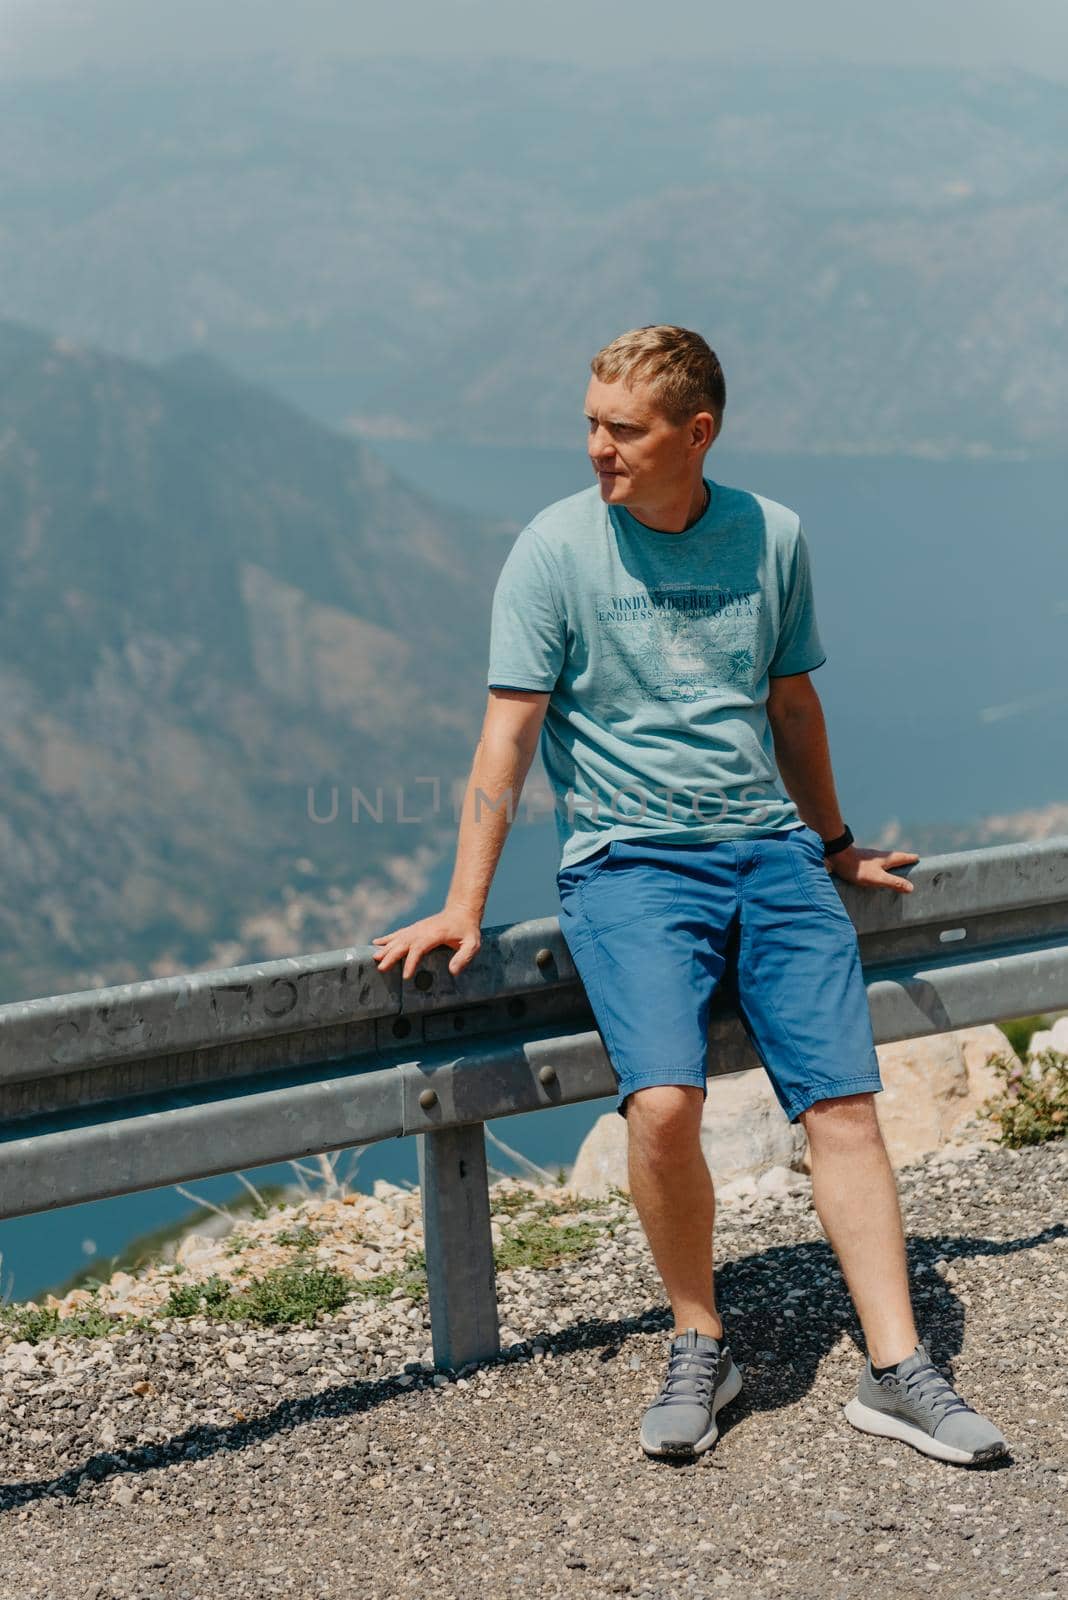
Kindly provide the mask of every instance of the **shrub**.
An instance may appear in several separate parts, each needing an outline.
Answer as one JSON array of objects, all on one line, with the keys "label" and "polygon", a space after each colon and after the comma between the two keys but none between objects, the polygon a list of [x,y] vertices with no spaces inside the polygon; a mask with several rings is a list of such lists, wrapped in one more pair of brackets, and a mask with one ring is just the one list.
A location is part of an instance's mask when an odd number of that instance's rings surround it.
[{"label": "shrub", "polygon": [[556,1266],[569,1256],[580,1253],[592,1247],[600,1231],[598,1226],[590,1223],[556,1226],[545,1220],[535,1220],[516,1226],[504,1235],[495,1252],[496,1267],[501,1270],[522,1267],[545,1268]]},{"label": "shrub", "polygon": [[169,1299],[161,1309],[161,1315],[176,1317],[207,1316],[229,1321],[245,1320],[262,1326],[303,1321],[312,1326],[318,1311],[337,1311],[349,1298],[354,1287],[347,1275],[330,1268],[311,1266],[299,1260],[290,1265],[275,1268],[237,1288],[216,1275],[200,1284],[177,1285],[171,1289]]},{"label": "shrub", "polygon": [[91,1306],[82,1311],[61,1317],[57,1307],[43,1307],[31,1304],[4,1307],[0,1313],[0,1332],[13,1338],[35,1344],[47,1338],[72,1336],[90,1338],[106,1336],[117,1328],[126,1329],[133,1326],[147,1326],[142,1319],[131,1319],[108,1313],[97,1307]]},{"label": "shrub", "polygon": [[172,1287],[167,1302],[161,1307],[160,1314],[164,1316],[183,1318],[201,1315],[218,1315],[231,1297],[231,1287],[224,1279],[214,1276],[203,1282],[182,1284]]},{"label": "shrub", "polygon": [[353,1292],[367,1297],[384,1300],[389,1298],[397,1288],[401,1288],[407,1297],[414,1300],[426,1299],[429,1295],[426,1273],[425,1250],[409,1251],[399,1272],[376,1272],[371,1278],[354,1280],[352,1287]]},{"label": "shrub", "polygon": [[1015,1148],[1047,1141],[1064,1135],[1068,1128],[1068,1054],[1048,1049],[1042,1051],[1027,1064],[1022,1065],[1003,1053],[991,1057],[989,1063],[1004,1086],[1002,1092],[984,1101],[978,1108],[979,1114],[994,1122],[999,1130],[998,1144]]},{"label": "shrub", "polygon": [[299,1226],[277,1233],[274,1237],[274,1242],[281,1245],[295,1247],[302,1250],[311,1248],[319,1242],[320,1234],[305,1223]]},{"label": "shrub", "polygon": [[262,1278],[254,1279],[234,1297],[235,1315],[263,1325],[303,1321],[312,1326],[319,1311],[336,1312],[348,1299],[352,1290],[348,1276],[330,1267],[315,1267],[296,1264],[269,1270]]}]

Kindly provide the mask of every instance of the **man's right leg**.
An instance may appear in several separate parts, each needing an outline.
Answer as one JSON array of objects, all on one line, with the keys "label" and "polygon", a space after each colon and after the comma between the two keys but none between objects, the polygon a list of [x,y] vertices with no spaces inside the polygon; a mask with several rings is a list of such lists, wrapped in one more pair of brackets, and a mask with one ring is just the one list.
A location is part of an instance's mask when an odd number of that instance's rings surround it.
[{"label": "man's right leg", "polygon": [[709,1014],[714,993],[726,970],[728,946],[738,907],[737,850],[732,841],[674,846],[660,841],[616,840],[607,849],[557,873],[561,904],[560,926],[594,1014],[617,1083],[616,1109],[627,1123],[628,1176],[631,1194],[672,1307],[678,1332],[719,1340],[723,1330],[714,1302],[712,1251],[714,1200],[711,1177],[701,1149],[700,1130],[705,1095]]},{"label": "man's right leg", "polygon": [[672,1308],[676,1334],[691,1329],[723,1339],[723,1326],[715,1306],[713,1256],[714,1194],[711,1176],[699,1140],[704,1097],[701,1090],[692,1086],[662,1084],[638,1089],[626,1098],[628,1174],[631,1195]]},{"label": "man's right leg", "polygon": [[704,1091],[692,1085],[659,1084],[633,1090],[624,1101],[628,1128],[628,1171],[631,1193],[672,1306],[675,1324],[665,1377],[657,1398],[644,1410],[639,1435],[640,1446],[650,1457],[693,1457],[708,1449],[718,1437],[718,1412],[741,1392],[743,1377],[734,1362],[715,1306],[712,1252],[714,1201],[712,1182],[699,1140]]}]

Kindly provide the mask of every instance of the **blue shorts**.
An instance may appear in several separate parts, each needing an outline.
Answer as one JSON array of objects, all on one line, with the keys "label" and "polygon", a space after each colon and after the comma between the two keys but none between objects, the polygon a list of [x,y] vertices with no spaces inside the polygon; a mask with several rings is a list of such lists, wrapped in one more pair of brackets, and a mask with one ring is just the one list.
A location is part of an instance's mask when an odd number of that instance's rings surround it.
[{"label": "blue shorts", "polygon": [[856,930],[824,863],[822,840],[805,825],[750,840],[675,843],[616,840],[557,874],[561,931],[586,991],[618,1088],[615,1108],[625,1117],[628,1094],[659,1083],[705,1087],[712,996],[720,985],[735,1007],[789,1122],[819,1100],[882,1089]]}]

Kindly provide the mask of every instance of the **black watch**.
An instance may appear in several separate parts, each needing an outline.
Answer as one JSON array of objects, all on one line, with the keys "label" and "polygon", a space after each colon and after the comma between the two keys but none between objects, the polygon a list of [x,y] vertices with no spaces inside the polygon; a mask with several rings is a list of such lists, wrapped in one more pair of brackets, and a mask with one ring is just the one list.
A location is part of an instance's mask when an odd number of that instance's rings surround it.
[{"label": "black watch", "polygon": [[823,840],[824,852],[825,857],[838,853],[847,848],[854,843],[854,836],[847,824],[843,833],[836,838],[829,840]]}]

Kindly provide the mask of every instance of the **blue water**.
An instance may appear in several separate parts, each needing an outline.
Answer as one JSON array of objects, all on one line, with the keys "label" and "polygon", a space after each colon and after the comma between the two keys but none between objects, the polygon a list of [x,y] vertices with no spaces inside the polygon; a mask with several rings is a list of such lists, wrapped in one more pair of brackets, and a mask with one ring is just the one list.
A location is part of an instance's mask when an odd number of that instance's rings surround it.
[{"label": "blue water", "polygon": [[[706,462],[709,475],[780,499],[800,510],[812,548],[818,614],[829,661],[813,676],[825,706],[841,806],[854,831],[874,843],[886,821],[968,821],[995,811],[1013,811],[1068,798],[1068,538],[1068,461],[945,463],[915,460],[732,456],[716,447]],[[169,1188],[0,1223],[4,1291],[28,1299],[89,1263],[99,1272],[131,1239],[188,1214],[190,1202]],[[377,447],[395,469],[440,499],[522,523],[544,505],[592,481],[584,453],[415,444],[406,440]],[[556,841],[551,824],[515,824],[505,847],[485,912],[486,926],[555,914]],[[613,1104],[609,1099],[492,1122],[490,1131],[548,1169],[571,1163],[587,1130]],[[394,1140],[363,1151],[354,1182],[366,1192],[376,1178],[416,1181],[415,1142]],[[441,864],[423,899],[404,916],[407,922],[440,907],[453,869],[451,859]],[[245,1192],[232,1176],[187,1185],[216,1204]],[[285,1164],[247,1172],[253,1182],[291,1183],[293,1174]],[[508,1162],[490,1147],[490,1162],[508,1171]]]},{"label": "blue water", "polygon": [[[108,1262],[134,1238],[185,1217],[196,1208],[173,1188],[163,1188],[0,1222],[0,1249],[3,1259],[3,1292],[16,1299],[32,1298],[62,1282],[85,1265],[98,1275],[108,1276]],[[514,829],[505,847],[486,908],[484,927],[557,913],[553,878],[557,858],[551,824],[534,824]],[[555,1175],[559,1163],[571,1164],[586,1132],[599,1113],[613,1108],[611,1098],[585,1104],[495,1120],[488,1125],[491,1132]],[[352,1186],[369,1193],[376,1177],[395,1182],[417,1182],[416,1146],[412,1139],[396,1139],[366,1147],[360,1154]],[[236,1178],[227,1176],[189,1182],[182,1187],[219,1205],[248,1193]],[[404,918],[407,922],[440,908],[451,876],[452,860],[440,864],[423,898]],[[254,1185],[295,1183],[294,1171],[286,1163],[244,1170]],[[516,1173],[516,1167],[487,1140],[487,1161],[501,1172]]]}]

